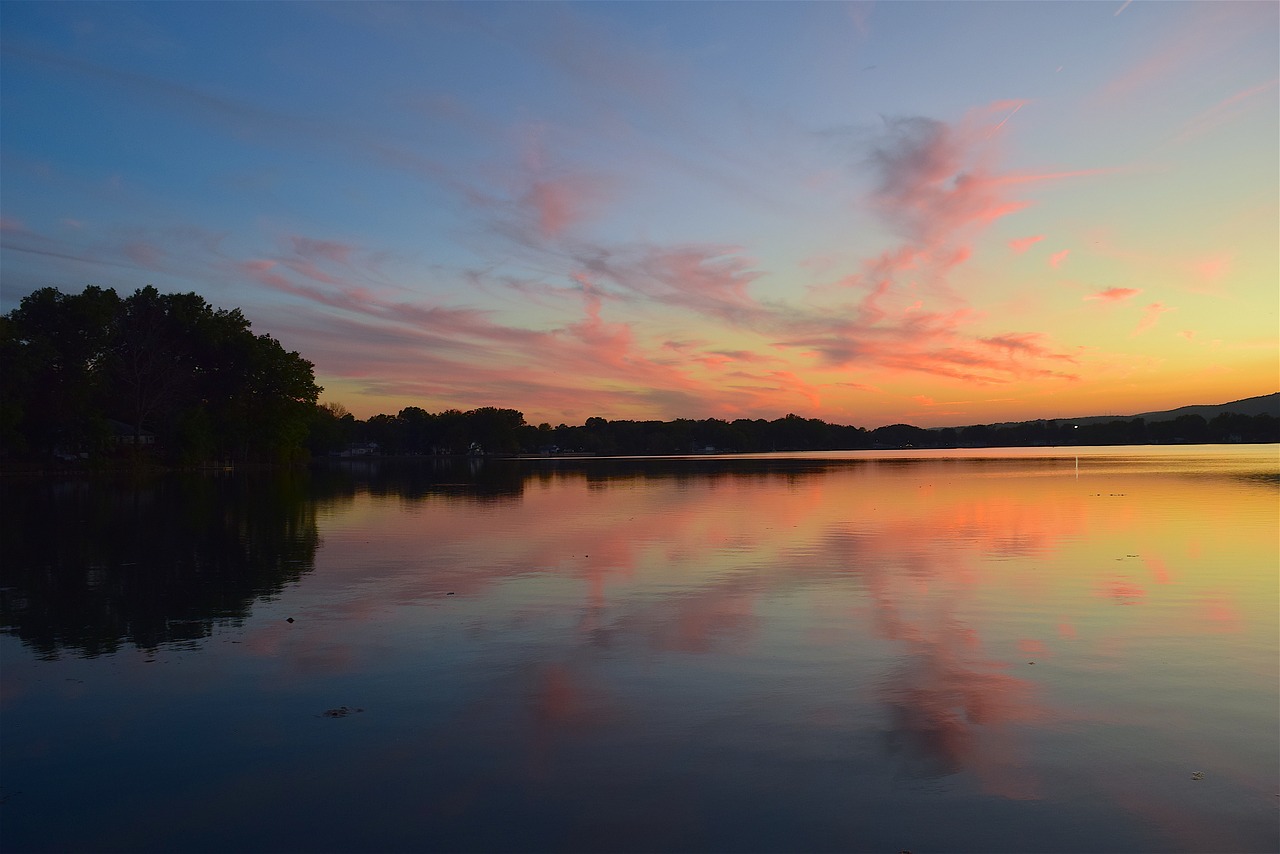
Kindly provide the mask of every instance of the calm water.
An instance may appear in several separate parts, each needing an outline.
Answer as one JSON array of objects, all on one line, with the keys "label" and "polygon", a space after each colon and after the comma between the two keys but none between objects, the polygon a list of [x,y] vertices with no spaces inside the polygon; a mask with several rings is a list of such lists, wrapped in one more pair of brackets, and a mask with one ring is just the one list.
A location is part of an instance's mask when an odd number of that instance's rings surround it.
[{"label": "calm water", "polygon": [[1280,848],[1279,449],[1253,446],[807,455],[717,459],[360,463],[304,475],[230,475],[4,484],[0,582],[0,847],[7,851],[635,850],[1272,852]]}]

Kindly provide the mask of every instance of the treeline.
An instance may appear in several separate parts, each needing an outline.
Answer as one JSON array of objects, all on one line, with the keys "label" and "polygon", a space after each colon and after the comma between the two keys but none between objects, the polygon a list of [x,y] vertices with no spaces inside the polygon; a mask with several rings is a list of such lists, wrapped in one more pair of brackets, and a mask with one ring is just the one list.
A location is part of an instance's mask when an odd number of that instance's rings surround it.
[{"label": "treeline", "polygon": [[174,463],[217,461],[281,462],[305,459],[319,391],[311,363],[267,335],[255,335],[240,310],[215,309],[196,293],[164,294],[149,286],[122,298],[114,290],[90,286],[78,295],[47,288],[33,292],[0,321],[0,451],[6,459],[72,460],[144,455]]},{"label": "treeline", "polygon": [[433,414],[414,406],[393,415],[378,415],[360,422],[340,406],[320,407],[311,447],[315,454],[374,451],[384,454],[434,454],[491,453],[633,455],[831,450],[1206,443],[1263,443],[1280,441],[1280,420],[1268,414],[1253,416],[1225,413],[1208,420],[1198,415],[1185,415],[1173,420],[1148,422],[1141,418],[1077,425],[1069,420],[1034,421],[1007,425],[981,425],[930,430],[900,423],[871,430],[833,424],[792,414],[776,419],[640,421],[590,418],[581,426],[528,425],[520,411],[488,407],[465,412],[453,410]]},{"label": "treeline", "polygon": [[268,335],[255,335],[239,309],[215,309],[196,293],[164,294],[149,286],[122,298],[114,290],[91,287],[70,296],[50,287],[34,292],[0,320],[0,460],[91,464],[114,457],[190,465],[208,462],[297,462],[312,456],[377,453],[398,455],[523,454],[659,455],[824,450],[1255,442],[1280,442],[1280,418],[1224,413],[1208,420],[1196,414],[1151,423],[1139,418],[1080,424],[1065,420],[929,430],[901,423],[872,430],[789,414],[779,419],[639,421],[590,418],[581,426],[528,424],[519,410],[493,407],[432,413],[415,406],[360,421],[337,403],[319,404],[312,364]]}]

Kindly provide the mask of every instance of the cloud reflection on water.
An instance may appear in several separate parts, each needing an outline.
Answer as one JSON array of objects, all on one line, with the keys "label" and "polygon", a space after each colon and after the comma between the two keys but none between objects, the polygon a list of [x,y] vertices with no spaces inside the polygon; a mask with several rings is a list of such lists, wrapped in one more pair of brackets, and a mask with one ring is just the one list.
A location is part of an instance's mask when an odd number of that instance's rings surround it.
[{"label": "cloud reflection on water", "polygon": [[[879,675],[877,695],[883,710],[886,749],[906,775],[936,778],[970,771],[988,792],[1014,798],[1036,798],[1041,784],[1021,759],[1023,730],[1062,718],[1049,708],[1026,668],[1048,665],[1061,644],[1081,642],[1104,656],[1124,641],[1124,629],[1106,630],[1067,614],[1047,621],[1036,636],[1009,635],[986,623],[992,610],[1053,610],[1062,591],[1085,584],[1117,604],[1140,604],[1151,598],[1131,569],[1162,585],[1174,584],[1170,561],[1151,553],[1117,573],[1113,563],[1092,557],[1090,566],[1065,566],[1066,553],[1085,552],[1091,536],[1109,540],[1132,529],[1143,539],[1124,548],[1143,549],[1166,533],[1147,524],[1168,507],[1089,492],[1056,460],[1029,480],[999,461],[881,462],[848,466],[802,464],[783,469],[725,467],[695,474],[640,468],[602,473],[588,464],[526,481],[518,509],[498,526],[481,508],[428,499],[433,511],[364,535],[409,552],[413,543],[445,547],[447,560],[421,554],[369,591],[379,597],[392,589],[398,601],[435,606],[444,587],[483,604],[474,620],[496,632],[522,608],[504,589],[517,577],[551,577],[573,583],[581,593],[565,592],[552,606],[576,614],[571,658],[550,665],[554,679],[540,697],[574,698],[576,681],[592,670],[591,648],[603,655],[640,644],[662,654],[704,654],[727,660],[751,655],[762,631],[795,618],[779,614],[778,603],[818,587],[830,590],[870,622],[846,632],[828,625],[805,636],[811,644],[847,645],[866,630],[897,647],[897,662]],[[356,567],[362,544],[329,539],[325,556]],[[565,722],[541,706],[539,731]],[[1213,613],[1229,614],[1233,605],[1218,594]]]},{"label": "cloud reflection on water", "polygon": [[[200,661],[265,708],[303,709],[309,723],[320,709],[345,703],[368,711],[311,735],[350,779],[386,781],[357,808],[367,814],[411,814],[455,847],[498,847],[527,825],[531,847],[598,847],[622,838],[653,848],[698,847],[720,814],[737,816],[741,846],[811,826],[816,847],[876,839],[899,804],[1017,804],[1033,801],[1067,825],[1116,828],[1118,846],[1146,839],[1116,816],[1138,816],[1174,844],[1190,823],[1221,828],[1219,797],[1252,797],[1270,783],[1255,765],[1268,744],[1236,744],[1232,732],[1258,732],[1258,698],[1274,664],[1274,527],[1274,485],[1216,476],[1185,477],[1115,464],[1077,476],[1070,458],[1044,461],[698,461],[483,462],[460,472],[428,460],[423,470],[395,473],[387,463],[316,477],[314,570],[253,607],[243,625],[216,624],[203,650],[170,671],[188,693],[199,684]],[[244,729],[256,747],[293,744],[293,725],[276,715]],[[1170,790],[1185,761],[1206,770],[1217,788]],[[6,715],[43,689],[5,674]],[[142,722],[117,717],[93,725],[124,742]],[[156,684],[140,663],[126,671],[131,689]],[[324,804],[326,780],[289,783]],[[1219,835],[1247,847],[1255,832]]]}]

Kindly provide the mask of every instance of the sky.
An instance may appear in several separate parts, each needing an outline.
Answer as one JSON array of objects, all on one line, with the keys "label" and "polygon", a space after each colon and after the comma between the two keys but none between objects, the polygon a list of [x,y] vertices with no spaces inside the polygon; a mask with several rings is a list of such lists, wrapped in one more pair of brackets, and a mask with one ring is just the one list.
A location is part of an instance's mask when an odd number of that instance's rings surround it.
[{"label": "sky", "polygon": [[1280,391],[1280,4],[1271,2],[485,3],[32,3],[0,2],[0,310],[10,311],[35,288],[195,291],[217,308],[240,308],[254,325],[313,362],[323,395],[362,418],[415,405],[430,411],[496,406],[520,409],[530,423],[581,424],[585,419],[774,418],[790,413],[869,428],[897,422],[934,426],[1138,412],[1225,401]]}]

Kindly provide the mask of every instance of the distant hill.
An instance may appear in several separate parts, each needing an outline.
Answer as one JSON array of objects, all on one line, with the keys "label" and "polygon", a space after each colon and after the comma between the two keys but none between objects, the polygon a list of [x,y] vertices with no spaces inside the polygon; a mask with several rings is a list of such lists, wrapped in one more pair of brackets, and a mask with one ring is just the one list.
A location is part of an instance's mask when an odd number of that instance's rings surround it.
[{"label": "distant hill", "polygon": [[[1253,417],[1264,413],[1280,419],[1280,392],[1272,394],[1248,398],[1215,405],[1189,405],[1170,410],[1140,413],[1132,415],[1106,415],[1071,418],[1042,419],[1081,425],[1107,423],[1118,420],[1129,421],[1140,417],[1147,422],[1171,421],[1186,415],[1198,415],[1209,421],[1223,413],[1233,413]],[[1005,427],[1027,422],[1006,422],[989,426],[995,427]]]},{"label": "distant hill", "polygon": [[1156,421],[1173,420],[1184,415],[1199,415],[1209,420],[1225,412],[1251,416],[1266,414],[1280,418],[1280,392],[1267,395],[1253,397],[1216,405],[1191,405],[1165,411],[1142,413],[1134,417],[1141,417],[1148,421]]}]

